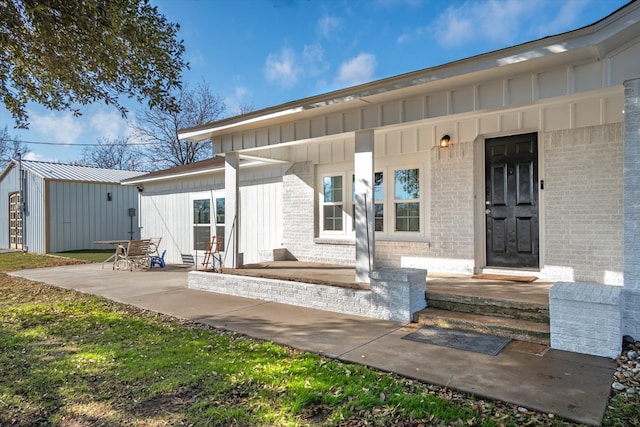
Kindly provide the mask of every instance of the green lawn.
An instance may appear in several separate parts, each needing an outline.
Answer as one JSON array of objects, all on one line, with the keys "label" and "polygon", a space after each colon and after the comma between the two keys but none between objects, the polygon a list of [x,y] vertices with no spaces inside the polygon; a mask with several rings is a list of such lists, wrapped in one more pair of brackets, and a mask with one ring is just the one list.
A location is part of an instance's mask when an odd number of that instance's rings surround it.
[{"label": "green lawn", "polygon": [[[339,426],[389,425],[410,426],[450,425],[467,426],[572,425],[552,416],[532,412],[520,413],[514,405],[488,401],[357,365],[352,365],[267,342],[134,308],[105,299],[15,278],[0,272],[0,425],[109,426],[283,426],[316,425]],[[0,271],[39,266],[63,265],[79,261],[27,254],[0,254]],[[634,420],[633,415],[625,415],[614,424],[625,425]],[[629,409],[620,405],[620,412]]]},{"label": "green lawn", "polygon": [[109,249],[107,250],[81,250],[61,252],[53,254],[54,255],[77,259],[80,260],[92,262],[102,262],[109,258],[110,256],[114,254],[114,249]]}]

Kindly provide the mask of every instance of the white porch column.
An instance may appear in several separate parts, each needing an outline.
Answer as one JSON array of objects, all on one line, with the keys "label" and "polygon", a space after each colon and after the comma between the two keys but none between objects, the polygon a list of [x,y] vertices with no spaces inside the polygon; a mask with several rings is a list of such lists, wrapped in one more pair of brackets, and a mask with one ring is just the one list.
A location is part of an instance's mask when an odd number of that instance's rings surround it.
[{"label": "white porch column", "polygon": [[624,129],[623,207],[624,217],[624,262],[623,313],[623,334],[629,335],[640,341],[640,265],[638,261],[640,257],[640,79],[634,79],[625,82]]},{"label": "white porch column", "polygon": [[238,249],[239,223],[239,154],[235,152],[225,154],[225,245],[224,268],[238,268],[239,253]]},{"label": "white porch column", "polygon": [[355,225],[356,247],[356,282],[370,283],[370,273],[374,267],[375,251],[374,184],[374,130],[355,132],[355,157],[354,161],[355,173]]}]

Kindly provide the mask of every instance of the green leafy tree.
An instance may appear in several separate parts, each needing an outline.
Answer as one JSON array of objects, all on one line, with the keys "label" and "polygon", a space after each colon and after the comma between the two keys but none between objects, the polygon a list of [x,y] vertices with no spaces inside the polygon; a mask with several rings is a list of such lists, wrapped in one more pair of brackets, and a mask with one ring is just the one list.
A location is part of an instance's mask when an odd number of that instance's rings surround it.
[{"label": "green leafy tree", "polygon": [[147,0],[2,0],[0,4],[0,97],[19,128],[28,128],[27,102],[36,102],[52,110],[67,110],[81,115],[78,106],[99,102],[114,105],[125,117],[127,110],[121,103],[121,97],[132,98],[163,110],[176,111],[177,105],[170,93],[181,85],[180,78],[183,68],[188,67],[181,57],[184,52],[183,42],[176,39],[180,26],[170,22]]}]

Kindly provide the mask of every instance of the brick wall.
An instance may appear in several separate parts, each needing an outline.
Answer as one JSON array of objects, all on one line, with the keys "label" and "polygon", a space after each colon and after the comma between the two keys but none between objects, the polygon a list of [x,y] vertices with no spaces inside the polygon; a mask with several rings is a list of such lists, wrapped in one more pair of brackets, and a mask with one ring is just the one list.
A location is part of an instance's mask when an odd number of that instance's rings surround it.
[{"label": "brick wall", "polygon": [[347,314],[401,322],[410,322],[416,312],[426,307],[425,293],[426,289],[426,270],[410,269],[391,269],[387,270],[374,271],[370,290],[360,290],[315,284],[309,284],[290,281],[193,271],[189,273],[188,280],[189,288],[248,298],[263,300]]},{"label": "brick wall", "polygon": [[297,259],[301,261],[351,265],[355,265],[355,242],[326,239],[315,239],[316,234],[317,212],[315,201],[315,171],[314,166],[311,162],[295,163],[285,174],[283,178],[283,246]]},{"label": "brick wall", "polygon": [[624,333],[636,339],[640,339],[640,132],[640,78],[625,82],[625,115],[624,168],[624,293],[623,315]]},{"label": "brick wall", "polygon": [[621,285],[623,266],[623,236],[622,227],[623,217],[622,194],[623,170],[623,127],[621,123],[545,133],[544,138],[543,178],[545,182],[541,195],[544,199],[544,217],[546,222],[544,230],[545,246],[543,273],[552,280],[581,281]]},{"label": "brick wall", "polygon": [[551,347],[557,349],[614,358],[620,354],[622,344],[621,321],[621,287],[590,283],[570,282],[557,282],[550,290],[550,315]]},{"label": "brick wall", "polygon": [[455,260],[469,260],[473,265],[474,251],[473,238],[474,234],[473,153],[473,142],[460,142],[446,149],[438,148],[432,151],[431,166],[431,201],[430,206],[431,220],[431,250],[434,257]]}]

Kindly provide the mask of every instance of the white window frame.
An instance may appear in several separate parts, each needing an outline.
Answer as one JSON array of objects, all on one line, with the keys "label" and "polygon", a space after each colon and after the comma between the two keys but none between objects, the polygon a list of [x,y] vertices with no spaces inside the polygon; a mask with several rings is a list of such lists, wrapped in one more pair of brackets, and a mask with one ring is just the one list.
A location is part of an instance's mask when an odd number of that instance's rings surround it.
[{"label": "white window frame", "polygon": [[[351,217],[348,213],[351,204],[350,197],[350,184],[345,182],[347,175],[342,171],[336,171],[319,174],[319,213],[319,229],[321,235],[334,237],[352,234],[350,218]],[[341,202],[325,202],[324,191],[324,183],[325,179],[330,177],[341,177],[342,181],[342,198]],[[324,217],[324,210],[325,206],[335,206],[340,204],[342,205],[342,230],[325,230],[324,227],[325,222]]]},{"label": "white window frame", "polygon": [[[422,241],[428,239],[429,233],[429,215],[430,209],[428,173],[428,158],[422,163],[416,163],[406,156],[395,156],[390,158],[375,158],[376,166],[374,173],[383,173],[383,232],[376,231],[376,239],[396,241]],[[317,168],[318,202],[318,237],[355,239],[355,230],[353,224],[354,201],[352,196],[353,192],[353,180],[354,172],[352,163],[319,165]],[[395,231],[395,170],[417,169],[419,174],[419,198],[411,201],[416,201],[420,204],[419,231]],[[342,176],[343,188],[343,231],[324,230],[324,178],[330,176]]]},{"label": "white window frame", "polygon": [[[190,248],[192,253],[204,253],[204,249],[198,249],[196,246],[195,236],[197,228],[202,228],[209,227],[209,232],[207,233],[210,237],[212,225],[211,221],[212,211],[212,203],[210,195],[201,194],[200,196],[194,195],[191,197],[189,209],[190,215]],[[209,223],[196,223],[195,218],[194,211],[196,201],[209,201]],[[206,241],[200,242],[202,247],[206,247]]]},{"label": "white window frame", "polygon": [[[217,199],[225,199],[225,192],[223,191],[217,190],[215,191],[192,193],[190,197],[189,216],[190,220],[189,245],[191,252],[195,254],[199,257],[204,256],[205,250],[203,249],[195,249],[195,238],[194,234],[195,228],[199,225],[194,223],[194,202],[197,200],[209,200],[209,205],[210,209],[209,216],[209,234],[208,238],[211,239],[213,233],[217,233],[217,227],[225,224],[217,223],[216,206]],[[200,224],[201,226],[205,226],[205,224]]]}]

